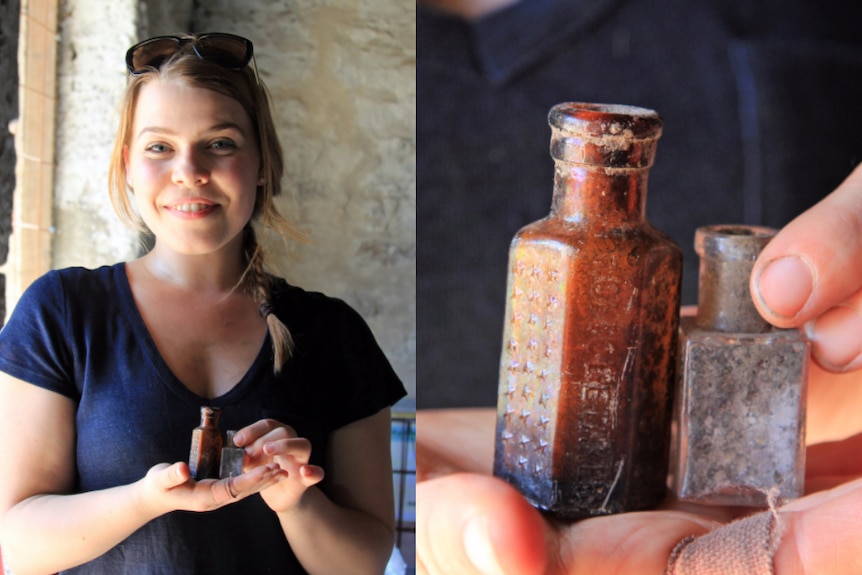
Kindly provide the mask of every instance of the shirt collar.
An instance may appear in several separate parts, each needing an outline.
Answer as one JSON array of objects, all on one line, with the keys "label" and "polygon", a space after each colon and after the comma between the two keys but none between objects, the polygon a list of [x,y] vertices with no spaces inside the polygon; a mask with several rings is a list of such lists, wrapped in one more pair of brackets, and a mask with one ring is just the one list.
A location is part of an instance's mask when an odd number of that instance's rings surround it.
[{"label": "shirt collar", "polygon": [[[434,34],[434,27],[439,32],[441,26],[450,26],[445,35],[446,41],[462,44],[472,57],[472,62],[478,72],[494,85],[502,85],[545,60],[574,36],[588,28],[609,13],[622,0],[524,0],[474,21],[469,22],[441,14],[421,5],[417,6],[420,43],[424,24],[430,28],[429,33]],[[435,39],[442,40],[442,35]],[[420,50],[419,57],[424,57]],[[427,41],[435,41],[433,37]]]}]

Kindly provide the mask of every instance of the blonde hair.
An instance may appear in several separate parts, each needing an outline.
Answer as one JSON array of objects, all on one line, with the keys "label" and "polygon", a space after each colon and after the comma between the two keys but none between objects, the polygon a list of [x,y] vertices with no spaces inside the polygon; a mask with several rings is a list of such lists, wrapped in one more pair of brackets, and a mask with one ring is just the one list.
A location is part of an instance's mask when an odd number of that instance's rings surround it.
[{"label": "blonde hair", "polygon": [[[143,85],[156,79],[179,80],[192,86],[210,89],[236,100],[243,108],[251,120],[259,145],[263,185],[258,186],[252,218],[244,231],[243,253],[245,268],[237,286],[250,295],[259,306],[260,313],[266,320],[273,345],[274,370],[277,374],[292,354],[294,346],[293,339],[287,327],[272,311],[270,291],[273,279],[264,266],[265,254],[263,248],[258,242],[253,226],[254,221],[284,239],[306,240],[306,235],[280,213],[273,199],[281,194],[284,165],[282,150],[272,117],[269,93],[250,64],[241,70],[232,70],[198,57],[192,49],[192,43],[187,43],[157,68],[152,67],[142,74],[129,76],[128,83],[118,105],[119,124],[109,166],[108,183],[111,202],[119,217],[128,225],[145,233],[150,232],[135,210],[131,201],[124,158],[124,148],[130,141],[137,98]],[[183,36],[192,39],[192,34]]]}]

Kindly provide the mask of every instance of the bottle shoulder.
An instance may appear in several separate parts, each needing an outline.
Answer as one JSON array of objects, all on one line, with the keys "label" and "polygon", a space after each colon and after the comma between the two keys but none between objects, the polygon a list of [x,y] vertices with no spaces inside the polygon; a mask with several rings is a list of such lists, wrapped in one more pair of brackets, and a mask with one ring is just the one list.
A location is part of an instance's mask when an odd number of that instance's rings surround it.
[{"label": "bottle shoulder", "polygon": [[534,244],[571,250],[576,252],[589,251],[597,251],[605,253],[618,252],[648,254],[664,253],[670,258],[682,258],[682,251],[678,244],[667,235],[647,222],[634,225],[613,227],[549,217],[525,225],[514,236],[511,243],[512,248],[528,246]]}]

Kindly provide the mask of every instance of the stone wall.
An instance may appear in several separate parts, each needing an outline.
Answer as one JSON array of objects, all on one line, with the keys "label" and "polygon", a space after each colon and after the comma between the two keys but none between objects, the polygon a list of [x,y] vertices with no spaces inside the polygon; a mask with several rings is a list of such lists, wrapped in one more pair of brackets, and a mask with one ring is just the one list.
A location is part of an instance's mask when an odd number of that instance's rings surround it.
[{"label": "stone wall", "polygon": [[151,0],[62,0],[60,18],[56,176],[55,190],[53,268],[74,265],[96,266],[134,257],[141,248],[136,234],[122,227],[113,213],[106,192],[107,165],[114,132],[114,104],[126,80],[122,54],[138,38],[182,30],[232,32],[253,39],[259,72],[273,95],[276,120],[286,155],[287,177],[282,209],[311,234],[312,242],[301,245],[270,245],[276,269],[295,284],[344,299],[363,315],[410,392],[415,395],[415,6],[398,0],[214,0],[206,2]]},{"label": "stone wall", "polygon": [[98,0],[61,0],[58,24],[59,42],[57,54],[58,70],[57,79],[58,105],[56,122],[54,196],[54,234],[52,267],[58,268],[76,265],[94,267],[134,257],[138,251],[136,234],[124,226],[114,213],[107,194],[107,173],[115,126],[114,107],[125,83],[124,50],[135,40],[138,11],[136,0],[115,0],[109,3]]}]

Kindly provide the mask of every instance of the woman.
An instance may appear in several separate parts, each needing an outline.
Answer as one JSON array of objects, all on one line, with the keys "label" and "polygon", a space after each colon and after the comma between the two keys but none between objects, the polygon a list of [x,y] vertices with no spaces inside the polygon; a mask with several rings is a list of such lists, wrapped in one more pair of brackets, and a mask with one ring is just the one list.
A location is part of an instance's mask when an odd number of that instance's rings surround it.
[{"label": "woman", "polygon": [[[362,319],[344,302],[297,288],[267,274],[252,224],[297,237],[272,201],[279,193],[283,162],[265,89],[252,66],[252,42],[226,33],[153,38],[131,48],[126,55],[129,74],[110,171],[112,200],[122,218],[153,233],[154,248],[137,260],[92,270],[70,269],[47,273],[26,292],[0,336],[0,432],[15,439],[4,461],[0,489],[2,559],[16,573],[376,573],[382,572],[392,548],[394,519],[389,446],[389,406],[405,392]],[[236,429],[235,444],[245,449],[244,474],[229,479],[192,480],[188,463],[190,439],[203,405],[220,408],[220,429]]]}]

